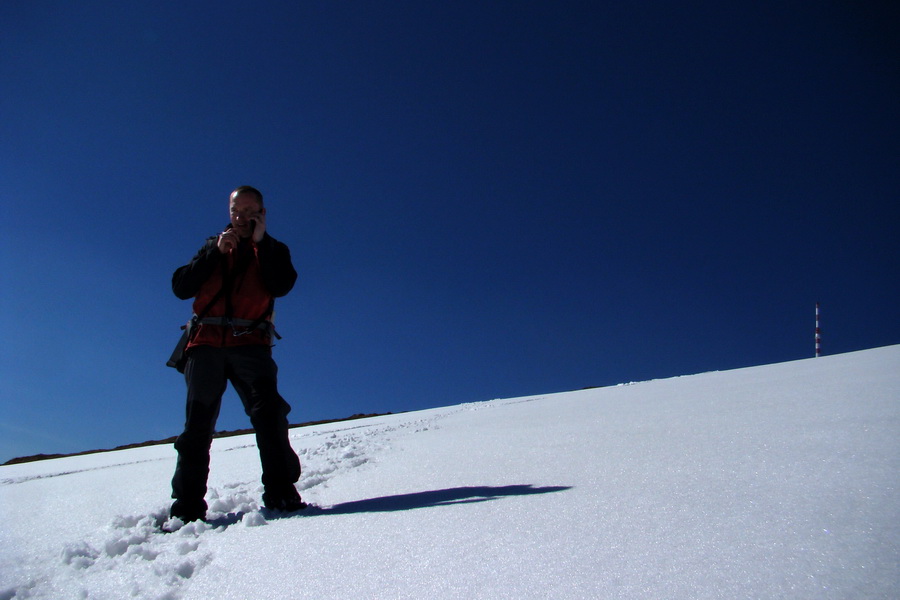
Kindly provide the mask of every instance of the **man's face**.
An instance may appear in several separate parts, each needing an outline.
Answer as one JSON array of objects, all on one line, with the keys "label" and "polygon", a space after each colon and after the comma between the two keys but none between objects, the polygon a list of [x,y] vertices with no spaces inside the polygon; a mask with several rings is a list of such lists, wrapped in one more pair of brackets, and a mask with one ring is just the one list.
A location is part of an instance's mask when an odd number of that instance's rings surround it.
[{"label": "man's face", "polygon": [[231,198],[230,203],[230,217],[231,223],[234,229],[241,238],[248,238],[252,236],[254,228],[252,221],[257,220],[260,216],[265,214],[264,208],[260,207],[259,202],[253,193],[241,193]]}]

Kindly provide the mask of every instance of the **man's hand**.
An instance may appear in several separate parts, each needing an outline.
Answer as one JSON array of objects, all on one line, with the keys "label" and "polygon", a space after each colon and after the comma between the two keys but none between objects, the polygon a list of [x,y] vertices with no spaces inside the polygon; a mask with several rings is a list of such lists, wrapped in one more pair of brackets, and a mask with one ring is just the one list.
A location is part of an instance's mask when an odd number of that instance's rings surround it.
[{"label": "man's hand", "polygon": [[234,229],[228,229],[219,235],[217,245],[219,251],[223,254],[227,254],[232,250],[237,247],[240,238]]},{"label": "man's hand", "polygon": [[255,215],[252,221],[255,225],[253,229],[252,236],[253,241],[257,244],[262,241],[266,231],[265,211],[264,210]]}]

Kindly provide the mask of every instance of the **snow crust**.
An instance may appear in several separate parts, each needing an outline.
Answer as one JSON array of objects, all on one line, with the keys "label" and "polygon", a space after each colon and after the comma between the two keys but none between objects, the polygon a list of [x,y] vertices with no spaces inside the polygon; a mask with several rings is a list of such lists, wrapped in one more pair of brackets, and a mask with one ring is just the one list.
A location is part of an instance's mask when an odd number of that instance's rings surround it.
[{"label": "snow crust", "polygon": [[434,598],[900,598],[900,345],[844,355],[575,392],[499,400],[292,430],[292,442],[304,465],[300,494],[316,506],[296,516],[283,516],[260,509],[259,463],[253,436],[219,439],[213,445],[209,523],[165,523],[175,454],[170,445],[0,467],[0,599],[91,599]]}]

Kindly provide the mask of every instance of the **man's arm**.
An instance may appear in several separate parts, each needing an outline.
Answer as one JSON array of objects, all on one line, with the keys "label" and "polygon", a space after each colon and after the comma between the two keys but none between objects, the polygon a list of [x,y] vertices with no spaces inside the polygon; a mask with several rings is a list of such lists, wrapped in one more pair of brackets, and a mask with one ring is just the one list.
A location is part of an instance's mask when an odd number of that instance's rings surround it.
[{"label": "man's arm", "polygon": [[286,295],[293,287],[297,278],[297,274],[292,264],[289,248],[285,244],[276,240],[266,233],[263,238],[257,245],[257,252],[261,277],[266,288],[274,297],[280,297]]},{"label": "man's arm", "polygon": [[175,271],[172,278],[172,288],[175,295],[184,301],[197,295],[202,285],[211,275],[223,256],[217,246],[218,236],[207,239],[204,245],[190,262]]}]

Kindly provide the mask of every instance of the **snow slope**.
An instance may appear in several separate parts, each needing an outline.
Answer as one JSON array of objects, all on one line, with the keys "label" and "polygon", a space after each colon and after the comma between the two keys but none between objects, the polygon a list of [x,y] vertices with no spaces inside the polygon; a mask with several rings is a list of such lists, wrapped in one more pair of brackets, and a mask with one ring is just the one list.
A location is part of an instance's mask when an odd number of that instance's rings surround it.
[{"label": "snow slope", "polygon": [[900,502],[897,495],[900,449],[900,345],[844,355],[576,392],[493,401],[292,430],[292,442],[306,468],[298,488],[317,507],[286,519],[259,509],[258,459],[252,436],[215,440],[209,496],[211,524],[190,524],[171,534],[157,533],[166,512],[175,452],[168,445],[0,467],[0,600],[91,598],[205,599],[312,598],[900,598]]}]

